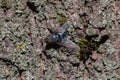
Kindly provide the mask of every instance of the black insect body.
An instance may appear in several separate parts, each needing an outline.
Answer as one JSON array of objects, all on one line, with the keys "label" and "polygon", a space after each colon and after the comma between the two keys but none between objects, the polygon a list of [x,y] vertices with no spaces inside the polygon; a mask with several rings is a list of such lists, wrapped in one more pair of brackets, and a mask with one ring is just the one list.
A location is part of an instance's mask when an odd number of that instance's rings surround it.
[{"label": "black insect body", "polygon": [[66,33],[59,33],[61,32],[53,34],[52,34],[48,36],[48,38],[51,44],[52,43],[58,43],[62,41],[62,39],[66,38],[67,37]]},{"label": "black insect body", "polygon": [[46,42],[49,43],[55,43],[61,46],[65,47],[69,50],[71,51],[75,51],[75,52],[80,50],[79,46],[78,46],[73,42],[69,39],[68,40],[67,36],[66,32],[65,32],[68,25],[66,21],[59,29],[60,30],[56,30],[56,32],[52,33],[46,38]]}]

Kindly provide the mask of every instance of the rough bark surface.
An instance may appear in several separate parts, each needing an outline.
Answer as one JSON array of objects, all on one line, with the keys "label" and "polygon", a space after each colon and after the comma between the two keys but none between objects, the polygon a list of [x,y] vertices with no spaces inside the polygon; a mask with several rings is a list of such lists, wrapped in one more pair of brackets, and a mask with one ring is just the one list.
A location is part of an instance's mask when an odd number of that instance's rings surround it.
[{"label": "rough bark surface", "polygon": [[[120,0],[0,0],[0,80],[120,80]],[[67,31],[67,37],[78,46],[80,47],[80,51],[78,53],[70,52],[67,48],[60,46],[52,44],[48,45],[45,41],[45,39],[52,31],[56,31],[57,27],[59,27],[61,23],[62,23],[67,19],[68,24]]]}]

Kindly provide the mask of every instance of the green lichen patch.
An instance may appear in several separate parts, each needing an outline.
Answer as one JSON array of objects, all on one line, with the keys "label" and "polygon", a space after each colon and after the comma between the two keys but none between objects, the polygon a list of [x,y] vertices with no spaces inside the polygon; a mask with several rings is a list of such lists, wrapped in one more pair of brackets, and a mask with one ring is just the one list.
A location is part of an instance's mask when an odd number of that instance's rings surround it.
[{"label": "green lichen patch", "polygon": [[7,6],[7,2],[2,2],[1,5],[2,8],[6,8]]},{"label": "green lichen patch", "polygon": [[88,54],[87,54],[89,50],[90,46],[89,48],[89,43],[87,39],[83,38],[79,41],[79,43],[78,44],[80,48],[81,49],[79,54],[77,54],[77,57],[81,58],[79,59],[85,58],[86,59]]},{"label": "green lichen patch", "polygon": [[11,5],[9,0],[5,0],[1,2],[1,8],[9,9],[12,5]]},{"label": "green lichen patch", "polygon": [[87,39],[86,37],[81,39],[80,39],[78,43],[78,45],[80,48],[80,53],[78,55],[78,52],[76,56],[81,59],[83,60],[87,60],[92,53],[92,51],[96,51],[99,47],[100,44],[97,42],[96,42],[92,39]]},{"label": "green lichen patch", "polygon": [[67,20],[68,19],[64,17],[60,17],[62,18],[59,18],[59,23],[62,24],[66,22]]}]

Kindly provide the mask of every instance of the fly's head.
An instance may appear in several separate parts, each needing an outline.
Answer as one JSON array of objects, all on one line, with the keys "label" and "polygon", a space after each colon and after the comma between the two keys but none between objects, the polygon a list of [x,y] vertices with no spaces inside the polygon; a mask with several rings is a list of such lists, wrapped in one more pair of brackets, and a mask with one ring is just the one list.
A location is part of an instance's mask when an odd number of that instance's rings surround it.
[{"label": "fly's head", "polygon": [[51,34],[47,36],[45,40],[47,44],[48,43],[53,43],[57,42],[58,38],[59,37],[55,34]]}]

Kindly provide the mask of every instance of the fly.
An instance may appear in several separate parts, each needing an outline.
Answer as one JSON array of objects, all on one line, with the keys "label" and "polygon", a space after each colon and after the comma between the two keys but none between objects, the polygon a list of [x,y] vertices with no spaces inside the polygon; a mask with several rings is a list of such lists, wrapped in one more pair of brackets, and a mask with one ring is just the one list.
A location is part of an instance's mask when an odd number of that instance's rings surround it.
[{"label": "fly", "polygon": [[68,27],[68,23],[66,22],[63,24],[62,25],[58,30],[55,30],[57,31],[52,33],[48,36],[47,37],[46,39],[45,39],[47,43],[54,43],[67,48],[68,50],[73,51],[79,51],[80,50],[79,46],[78,46],[73,42],[69,39],[67,37],[66,28]]}]

